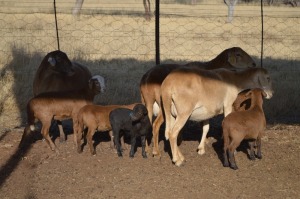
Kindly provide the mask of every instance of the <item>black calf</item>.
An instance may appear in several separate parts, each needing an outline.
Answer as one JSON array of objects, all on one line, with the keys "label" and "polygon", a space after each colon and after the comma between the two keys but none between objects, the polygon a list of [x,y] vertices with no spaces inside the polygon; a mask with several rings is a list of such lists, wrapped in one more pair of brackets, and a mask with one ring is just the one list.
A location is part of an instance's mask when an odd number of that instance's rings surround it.
[{"label": "black calf", "polygon": [[117,148],[118,157],[122,157],[121,147],[120,142],[120,133],[122,132],[130,135],[131,143],[131,147],[129,156],[134,158],[134,150],[136,143],[136,138],[141,136],[142,152],[142,157],[147,158],[145,149],[146,141],[146,137],[148,133],[152,132],[152,126],[149,119],[147,110],[145,106],[141,104],[137,104],[132,110],[124,108],[119,108],[115,109],[110,113],[109,117],[111,125],[113,131],[114,141]]}]

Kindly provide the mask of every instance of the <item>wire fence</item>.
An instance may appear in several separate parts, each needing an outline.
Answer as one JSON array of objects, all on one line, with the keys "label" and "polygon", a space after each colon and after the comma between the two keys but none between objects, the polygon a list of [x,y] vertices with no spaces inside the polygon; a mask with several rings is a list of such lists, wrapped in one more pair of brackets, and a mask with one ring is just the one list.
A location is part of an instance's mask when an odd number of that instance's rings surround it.
[{"label": "wire fence", "polygon": [[[273,99],[266,108],[267,115],[271,118],[286,117],[299,119],[300,108],[298,104],[299,83],[300,47],[300,8],[284,4],[285,1],[277,1],[270,6],[266,1],[263,5],[263,25],[262,21],[260,1],[239,2],[234,8],[232,21],[228,24],[228,8],[223,1],[206,0],[190,1],[161,0],[159,6],[159,54],[161,63],[184,63],[192,61],[207,61],[212,59],[225,49],[235,46],[241,47],[256,60],[256,64],[260,65],[263,41],[263,63],[271,72],[275,83],[274,88],[282,96]],[[79,61],[88,66],[94,72],[103,75],[109,84],[107,94],[100,97],[96,101],[102,104],[123,103],[135,102],[140,99],[139,82],[143,74],[151,67],[155,65],[157,55],[156,51],[155,0],[150,1],[151,15],[151,20],[145,19],[145,11],[142,0],[90,0],[84,1],[80,16],[76,16],[71,13],[76,0],[56,1],[57,21],[60,49],[68,54],[71,60]],[[49,52],[58,49],[53,1],[31,0],[0,0],[0,86],[1,90],[0,101],[0,119],[2,124],[11,122],[15,125],[13,113],[24,123],[26,104],[32,95],[32,80],[36,70],[44,56]],[[125,81],[128,86],[124,89]]]},{"label": "wire fence", "polygon": [[[160,5],[160,52],[161,60],[208,60],[226,48],[234,46],[241,46],[250,54],[259,58],[261,51],[262,32],[261,25],[261,9],[260,4],[249,4],[243,3],[235,5],[234,16],[232,23],[226,23],[228,10],[227,6],[223,2],[213,1],[207,3],[200,1],[196,4],[179,4],[174,1],[163,1]],[[146,21],[144,17],[144,9],[142,1],[118,1],[112,1],[108,3],[96,1],[85,1],[80,16],[73,16],[71,12],[74,2],[66,0],[56,3],[58,30],[61,49],[74,56],[87,56],[91,58],[118,58],[155,59],[155,32],[154,3],[152,0],[151,9],[152,17],[151,21]],[[47,2],[34,0],[24,1],[2,1],[0,12],[1,17],[0,21],[2,53],[9,54],[12,46],[21,46],[29,51],[48,52],[57,48],[53,2]],[[291,7],[277,1],[275,6],[264,5],[264,57],[272,57],[294,59],[299,59],[300,13],[298,7]]]}]

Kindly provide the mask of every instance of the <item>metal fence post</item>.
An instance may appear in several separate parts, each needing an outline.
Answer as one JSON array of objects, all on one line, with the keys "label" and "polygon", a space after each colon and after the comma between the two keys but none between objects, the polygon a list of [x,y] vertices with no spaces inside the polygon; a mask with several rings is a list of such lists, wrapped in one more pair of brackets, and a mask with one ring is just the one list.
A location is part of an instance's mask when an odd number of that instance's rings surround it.
[{"label": "metal fence post", "polygon": [[155,11],[155,39],[156,55],[156,65],[159,65],[160,63],[160,45],[159,38],[160,40],[159,27],[159,18],[160,12],[159,7],[160,1],[158,0],[156,0]]}]

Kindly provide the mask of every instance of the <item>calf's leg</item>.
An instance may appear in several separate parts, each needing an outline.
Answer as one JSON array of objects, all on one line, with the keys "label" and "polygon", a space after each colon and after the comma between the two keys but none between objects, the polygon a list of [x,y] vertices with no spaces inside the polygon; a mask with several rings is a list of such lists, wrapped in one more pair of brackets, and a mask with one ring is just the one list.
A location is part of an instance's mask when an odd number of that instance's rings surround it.
[{"label": "calf's leg", "polygon": [[116,145],[117,153],[119,157],[122,157],[122,154],[120,142],[120,130],[118,128],[112,127],[113,128],[113,132],[114,144]]},{"label": "calf's leg", "polygon": [[224,160],[223,165],[225,167],[229,167],[228,157],[228,153],[227,149],[224,148],[223,156]]},{"label": "calf's leg", "polygon": [[49,131],[51,123],[52,122],[42,122],[42,127],[41,132],[47,143],[50,147],[52,151],[56,151],[54,152],[59,153],[59,151],[56,146],[52,140],[49,135]]},{"label": "calf's leg", "polygon": [[228,151],[229,139],[227,130],[223,128],[223,137],[224,141],[223,152],[223,162],[224,160],[223,165],[225,167],[229,167],[228,156]]},{"label": "calf's leg", "polygon": [[143,158],[147,158],[146,149],[145,151],[146,145],[146,136],[144,135],[145,136],[141,136],[142,151],[142,154]]},{"label": "calf's leg", "polygon": [[60,135],[60,140],[59,138],[60,142],[61,143],[62,143],[66,141],[66,137],[64,131],[63,132],[62,122],[58,120],[57,119],[57,123]]},{"label": "calf's leg", "polygon": [[235,142],[237,141],[232,140],[228,148],[228,152],[230,167],[235,170],[239,169],[238,168],[236,164],[235,159],[234,153],[237,147],[239,146],[240,142]]},{"label": "calf's leg", "polygon": [[238,168],[235,161],[234,151],[228,151],[229,160],[230,164],[230,167],[235,170],[239,169]]},{"label": "calf's leg", "polygon": [[96,154],[95,148],[93,144],[93,140],[92,139],[94,134],[96,130],[96,129],[91,127],[88,129],[87,138],[87,142],[89,146],[91,154],[94,155]]},{"label": "calf's leg", "polygon": [[78,128],[76,131],[78,131],[73,133],[77,133],[77,137],[76,135],[77,141],[77,145],[76,143],[77,147],[77,152],[80,153],[82,152],[81,144],[81,140],[83,135],[83,131],[84,129],[78,125],[77,129]]},{"label": "calf's leg", "polygon": [[[112,129],[110,132],[109,130],[109,135],[111,139],[110,146],[111,149],[115,149],[114,137],[113,134]],[[122,149],[127,150],[127,147],[124,140],[125,140],[125,136],[122,136],[120,142],[121,140],[121,143]]]},{"label": "calf's leg", "polygon": [[254,140],[249,140],[249,144],[250,148],[249,156],[250,160],[255,160],[254,146],[255,142]]},{"label": "calf's leg", "polygon": [[136,137],[132,135],[131,138],[131,147],[129,155],[132,159],[134,156],[134,150],[136,143]]},{"label": "calf's leg", "polygon": [[257,157],[258,159],[262,159],[261,148],[261,135],[259,135],[256,141],[257,145]]}]

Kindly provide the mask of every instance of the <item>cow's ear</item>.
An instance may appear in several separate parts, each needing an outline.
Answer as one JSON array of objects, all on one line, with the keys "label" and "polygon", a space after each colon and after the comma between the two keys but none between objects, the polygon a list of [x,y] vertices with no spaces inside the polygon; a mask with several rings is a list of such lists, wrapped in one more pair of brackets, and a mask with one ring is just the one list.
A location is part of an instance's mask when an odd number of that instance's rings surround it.
[{"label": "cow's ear", "polygon": [[50,56],[48,59],[49,64],[54,67],[56,65],[56,61],[55,58],[54,58]]}]

